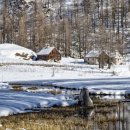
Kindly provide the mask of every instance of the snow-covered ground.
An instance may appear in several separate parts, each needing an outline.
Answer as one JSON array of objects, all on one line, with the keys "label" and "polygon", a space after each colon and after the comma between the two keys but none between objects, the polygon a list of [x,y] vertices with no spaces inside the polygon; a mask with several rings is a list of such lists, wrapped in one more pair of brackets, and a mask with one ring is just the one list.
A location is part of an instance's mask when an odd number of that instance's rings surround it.
[{"label": "snow-covered ground", "polygon": [[7,84],[10,83],[31,84],[35,86],[36,85],[42,85],[41,88],[45,85],[49,85],[54,86],[66,88],[75,88],[80,89],[84,87],[88,88],[90,92],[99,93],[115,94],[118,95],[128,93],[130,92],[130,67],[129,63],[124,65],[114,66],[113,65],[111,69],[110,70],[106,69],[103,70],[98,68],[98,66],[88,65],[84,64],[82,60],[75,59],[71,58],[62,58],[61,62],[59,63],[54,63],[42,61],[25,61],[19,60],[5,59],[1,58],[0,63],[0,79],[1,85],[0,83],[1,88],[0,93],[1,98],[0,101],[0,116],[6,116],[10,114],[17,113],[26,112],[31,109],[33,108],[42,107],[50,107],[54,105],[64,106],[74,104],[75,101],[64,94],[57,95],[53,95],[45,92],[30,92],[24,91],[18,92],[10,90],[10,86]]},{"label": "snow-covered ground", "polygon": [[1,95],[0,102],[0,116],[7,116],[13,114],[29,112],[31,112],[33,109],[44,108],[55,106],[67,106],[72,105],[76,103],[72,98],[66,97],[66,96],[62,94],[56,95],[55,96],[51,94],[43,92],[35,92],[37,93],[32,92],[18,91],[13,91],[9,90],[9,87],[2,87],[0,91],[0,97]]},{"label": "snow-covered ground", "polygon": [[18,45],[11,43],[13,44],[7,43],[3,43],[5,44],[0,44],[0,58],[3,59],[10,59],[15,60],[13,59],[17,60],[16,59],[32,60],[34,57],[36,59],[37,56],[36,53],[31,50]]},{"label": "snow-covered ground", "polygon": [[120,69],[115,68],[114,70],[102,70],[102,71],[95,67],[93,67],[93,69],[88,67],[84,68],[72,67],[48,67],[40,66],[16,65],[9,65],[1,67],[1,81],[6,82],[17,82],[23,84],[49,85],[56,86],[66,88],[75,88],[80,89],[84,87],[88,88],[90,90],[89,91],[100,94],[100,93],[115,94],[125,94],[128,89],[129,91],[130,87],[130,72],[127,67],[129,66],[123,66],[119,67]]}]

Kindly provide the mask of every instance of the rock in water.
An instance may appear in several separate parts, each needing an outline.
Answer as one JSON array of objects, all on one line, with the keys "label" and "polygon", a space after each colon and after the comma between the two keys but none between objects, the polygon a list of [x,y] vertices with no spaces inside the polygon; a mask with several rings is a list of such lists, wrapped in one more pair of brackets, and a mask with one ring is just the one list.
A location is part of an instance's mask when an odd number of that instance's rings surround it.
[{"label": "rock in water", "polygon": [[83,107],[88,107],[93,106],[93,102],[89,96],[89,92],[87,88],[83,88],[83,90],[82,88],[79,96],[79,101]]}]

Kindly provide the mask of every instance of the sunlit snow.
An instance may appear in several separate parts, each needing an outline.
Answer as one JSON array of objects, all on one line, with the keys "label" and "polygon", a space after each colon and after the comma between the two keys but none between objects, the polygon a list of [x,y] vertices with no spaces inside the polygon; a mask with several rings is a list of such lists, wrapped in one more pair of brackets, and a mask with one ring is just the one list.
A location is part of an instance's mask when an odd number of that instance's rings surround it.
[{"label": "sunlit snow", "polygon": [[[14,60],[11,58],[6,58],[0,57],[0,98],[1,96],[0,103],[0,116],[6,116],[12,114],[21,113],[31,111],[36,108],[43,108],[55,106],[64,106],[73,105],[76,101],[71,97],[64,95],[66,94],[52,95],[41,90],[46,86],[55,86],[65,88],[71,88],[80,89],[85,87],[89,89],[90,92],[99,94],[102,93],[119,95],[122,94],[128,94],[130,91],[130,64],[126,63],[122,65],[113,65],[110,70],[105,67],[105,69],[99,69],[97,65],[88,65],[84,63],[83,59],[64,58],[58,63],[42,61],[36,61]],[[12,91],[10,84],[11,83],[24,84],[28,84],[41,87],[38,91]]]}]

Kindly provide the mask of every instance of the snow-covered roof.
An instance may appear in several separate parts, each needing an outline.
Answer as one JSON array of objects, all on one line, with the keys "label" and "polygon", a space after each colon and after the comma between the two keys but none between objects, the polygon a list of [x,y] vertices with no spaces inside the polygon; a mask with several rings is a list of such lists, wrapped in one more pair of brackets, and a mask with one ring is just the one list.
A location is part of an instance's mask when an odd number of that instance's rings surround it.
[{"label": "snow-covered roof", "polygon": [[98,50],[94,50],[96,49],[92,50],[87,54],[86,55],[85,57],[88,58],[92,58],[97,57],[102,53]]},{"label": "snow-covered roof", "polygon": [[31,50],[21,46],[11,43],[2,43],[4,44],[0,44],[0,57],[10,58],[21,59],[30,59],[31,56],[33,56],[37,57],[36,53]]},{"label": "snow-covered roof", "polygon": [[40,51],[36,54],[38,55],[46,55],[50,54],[50,52],[56,47],[46,47],[44,48]]},{"label": "snow-covered roof", "polygon": [[98,58],[99,56],[102,52],[106,53],[109,57],[115,57],[120,56],[121,58],[121,55],[118,50],[115,50],[115,52],[111,52],[103,50],[104,51],[97,50],[93,49],[95,50],[91,50],[88,54],[87,53],[85,57],[88,58]]}]

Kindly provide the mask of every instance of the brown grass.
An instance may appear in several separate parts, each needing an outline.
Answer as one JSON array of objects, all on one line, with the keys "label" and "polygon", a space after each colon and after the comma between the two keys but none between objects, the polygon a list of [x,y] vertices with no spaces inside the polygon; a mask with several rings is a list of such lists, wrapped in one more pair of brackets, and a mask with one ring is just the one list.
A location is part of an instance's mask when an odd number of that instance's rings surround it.
[{"label": "brown grass", "polygon": [[37,90],[38,88],[34,86],[32,87],[26,88],[29,90]]},{"label": "brown grass", "polygon": [[10,128],[10,130],[23,130],[19,128],[24,128],[27,130],[93,130],[94,126],[94,123],[96,123],[101,130],[104,130],[108,128],[108,124],[111,122],[113,122],[117,123],[118,119],[116,118],[114,113],[117,109],[117,106],[113,107],[103,107],[95,108],[94,111],[95,111],[93,116],[89,117],[82,115],[78,115],[79,111],[81,107],[79,106],[78,105],[76,110],[76,107],[59,107],[53,108],[39,112],[35,113],[29,113],[16,115],[5,117],[1,117],[0,120],[0,124],[2,124],[2,126],[0,129],[1,130],[5,130],[6,128]]},{"label": "brown grass", "polygon": [[60,90],[51,90],[48,92],[54,95],[61,94],[63,92]]},{"label": "brown grass", "polygon": [[21,85],[12,85],[12,90],[15,91],[23,91],[23,89]]},{"label": "brown grass", "polygon": [[75,112],[74,113],[74,108],[54,108],[50,110],[46,110],[42,112],[38,113],[32,113],[16,115],[11,116],[7,117],[2,117],[0,120],[0,121],[2,125],[3,126],[1,130],[5,130],[6,128],[10,128],[14,130],[17,130],[21,128],[26,128],[28,130],[74,130],[74,128],[80,128],[80,130],[84,130],[84,128],[87,128],[87,130],[91,130],[92,124],[92,123],[87,120],[83,119],[82,118],[82,122],[80,117],[78,117],[78,118],[74,116]]}]

